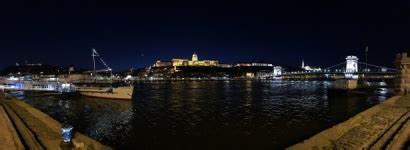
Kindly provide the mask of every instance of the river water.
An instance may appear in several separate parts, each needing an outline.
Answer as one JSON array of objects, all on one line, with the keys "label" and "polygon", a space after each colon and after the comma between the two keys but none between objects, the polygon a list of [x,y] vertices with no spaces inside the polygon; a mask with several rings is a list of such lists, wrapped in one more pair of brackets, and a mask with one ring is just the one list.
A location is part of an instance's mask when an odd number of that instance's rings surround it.
[{"label": "river water", "polygon": [[327,94],[327,88],[333,82],[323,81],[162,81],[158,82],[141,82],[135,84],[134,97],[132,101],[121,101],[84,97],[72,97],[48,96],[33,94],[26,94],[22,100],[48,114],[59,121],[73,125],[75,129],[99,141],[116,149],[176,149],[180,150],[203,149],[281,149],[301,141],[323,130],[343,121],[356,114],[386,99],[386,96],[368,95],[332,96]]}]

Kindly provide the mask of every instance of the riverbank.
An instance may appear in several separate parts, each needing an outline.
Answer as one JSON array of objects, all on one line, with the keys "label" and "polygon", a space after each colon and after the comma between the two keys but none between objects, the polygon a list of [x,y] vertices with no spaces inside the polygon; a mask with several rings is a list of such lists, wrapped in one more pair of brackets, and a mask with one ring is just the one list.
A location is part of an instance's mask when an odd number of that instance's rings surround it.
[{"label": "riverbank", "polygon": [[290,147],[288,149],[292,150],[307,149],[403,149],[409,138],[410,130],[409,112],[408,107],[410,107],[410,96],[395,96],[378,105],[356,115],[348,120],[323,131],[317,134],[312,137]]},{"label": "riverbank", "polygon": [[18,100],[13,97],[6,96],[0,92],[0,131],[4,136],[0,137],[0,149],[63,149],[67,148],[69,149],[73,148],[78,149],[112,149],[80,133],[75,132],[73,138],[71,148],[66,146],[62,146],[61,137],[61,131],[62,124],[52,118],[46,114],[32,107],[24,102]]}]

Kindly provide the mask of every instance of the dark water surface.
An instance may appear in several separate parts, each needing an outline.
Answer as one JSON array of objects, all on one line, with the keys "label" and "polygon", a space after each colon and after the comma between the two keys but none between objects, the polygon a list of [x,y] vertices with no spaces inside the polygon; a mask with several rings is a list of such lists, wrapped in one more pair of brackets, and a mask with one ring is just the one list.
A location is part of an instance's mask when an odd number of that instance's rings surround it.
[{"label": "dark water surface", "polygon": [[329,96],[326,89],[332,82],[322,81],[190,81],[180,81],[176,82],[165,81],[161,82],[143,82],[135,84],[134,99],[130,101],[119,101],[85,97],[63,98],[56,96],[44,96],[26,95],[23,100],[51,116],[59,121],[71,124],[79,131],[116,149],[180,149],[184,150],[199,149],[281,149],[301,141],[354,115],[386,99],[384,96]]}]

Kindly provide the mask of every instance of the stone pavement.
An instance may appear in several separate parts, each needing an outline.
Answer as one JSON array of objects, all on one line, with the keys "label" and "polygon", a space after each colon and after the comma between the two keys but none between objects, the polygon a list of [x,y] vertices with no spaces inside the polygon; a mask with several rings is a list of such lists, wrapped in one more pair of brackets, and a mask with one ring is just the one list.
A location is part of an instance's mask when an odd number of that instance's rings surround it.
[{"label": "stone pavement", "polygon": [[6,113],[3,107],[0,104],[0,134],[1,132],[0,141],[0,148],[1,150],[24,149],[24,147],[21,142],[13,125],[10,119]]},{"label": "stone pavement", "polygon": [[12,98],[6,99],[3,93],[0,92],[0,150],[5,149],[9,150],[14,149],[67,149],[112,149],[78,132],[74,133],[73,141],[70,146],[62,146],[60,130],[62,126],[59,122],[55,120],[46,114],[32,107],[26,103]]},{"label": "stone pavement", "polygon": [[396,96],[357,115],[348,120],[329,129],[325,130],[306,140],[290,147],[287,149],[389,149],[393,147],[401,149],[407,141],[410,130],[409,114],[408,112],[410,104],[410,96]]}]

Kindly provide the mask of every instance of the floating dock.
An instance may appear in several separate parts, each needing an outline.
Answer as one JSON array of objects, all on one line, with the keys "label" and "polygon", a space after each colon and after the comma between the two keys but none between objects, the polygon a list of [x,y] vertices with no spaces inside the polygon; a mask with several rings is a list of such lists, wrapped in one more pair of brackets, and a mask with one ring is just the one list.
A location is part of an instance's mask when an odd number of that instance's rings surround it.
[{"label": "floating dock", "polygon": [[70,146],[63,146],[62,141],[61,130],[62,124],[52,118],[46,114],[32,107],[26,103],[18,100],[13,97],[9,97],[0,91],[0,132],[3,136],[0,136],[0,149],[49,149],[88,149],[109,150],[111,148],[100,143],[80,133],[75,132]]}]

